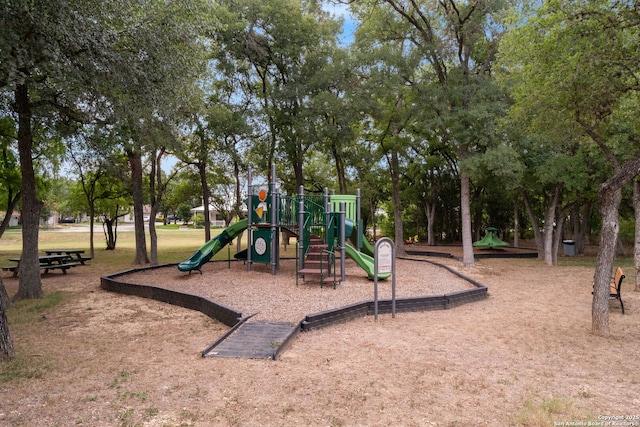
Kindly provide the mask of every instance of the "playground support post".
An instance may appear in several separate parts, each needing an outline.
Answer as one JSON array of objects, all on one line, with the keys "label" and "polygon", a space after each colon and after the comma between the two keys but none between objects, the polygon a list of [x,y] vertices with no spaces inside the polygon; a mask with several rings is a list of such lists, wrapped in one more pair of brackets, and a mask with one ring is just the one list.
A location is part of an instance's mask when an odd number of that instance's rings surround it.
[{"label": "playground support post", "polygon": [[247,222],[247,271],[251,271],[252,267],[252,216],[253,218],[252,209],[252,196],[251,192],[252,180],[252,172],[250,166],[248,169],[248,176],[247,181],[248,185],[247,192],[247,210],[248,208],[247,217],[248,215]]},{"label": "playground support post", "polygon": [[346,280],[345,253],[346,238],[345,233],[346,204],[347,203],[341,201],[339,205],[340,231],[340,236],[339,241],[340,243],[339,248],[340,250],[341,278],[342,283]]},{"label": "playground support post", "polygon": [[[329,226],[331,223],[331,206],[329,192],[328,187],[324,187],[324,213],[325,211],[324,220],[324,231],[325,229],[324,238],[324,242],[330,247],[334,247],[329,240],[330,234],[328,231]],[[327,258],[328,266],[328,271],[330,275],[332,266]],[[335,236],[331,233],[332,238]],[[336,265],[333,265],[334,270]],[[335,270],[334,273],[335,276]]]},{"label": "playground support post", "polygon": [[324,209],[325,213],[324,220],[324,230],[325,228],[324,240],[326,244],[329,244],[329,235],[326,231],[330,223],[331,210],[330,203],[329,191],[327,187],[325,187],[324,190]]},{"label": "playground support post", "polygon": [[277,236],[277,219],[278,211],[277,207],[278,199],[276,192],[276,185],[275,181],[276,175],[276,171],[275,164],[271,164],[271,181],[270,185],[271,199],[271,239],[271,259],[272,275],[276,274],[279,255],[278,252],[279,248]]},{"label": "playground support post", "polygon": [[356,216],[355,220],[356,220],[355,224],[357,228],[356,247],[359,252],[362,249],[363,245],[362,239],[364,234],[362,229],[363,223],[362,225],[361,212],[361,195],[359,187],[356,191]]},{"label": "playground support post", "polygon": [[300,268],[304,268],[304,220],[305,216],[304,207],[304,187],[301,185],[299,188],[299,200],[298,229],[298,243],[299,253],[298,255]]}]

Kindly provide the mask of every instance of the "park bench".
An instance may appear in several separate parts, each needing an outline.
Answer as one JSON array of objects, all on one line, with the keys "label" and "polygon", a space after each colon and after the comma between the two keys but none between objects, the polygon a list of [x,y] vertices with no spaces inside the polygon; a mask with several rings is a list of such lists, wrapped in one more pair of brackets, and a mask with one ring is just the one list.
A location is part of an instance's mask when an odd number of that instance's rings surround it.
[{"label": "park bench", "polygon": [[85,250],[63,249],[49,249],[44,251],[48,255],[67,255],[72,261],[77,262],[85,266],[85,261],[88,261],[92,259],[91,257],[87,257],[83,256]]},{"label": "park bench", "polygon": [[[67,274],[67,270],[80,264],[79,262],[75,262],[69,255],[46,255],[44,256],[39,256],[39,262],[40,260],[39,268],[45,274],[52,270],[60,270],[63,274]],[[19,268],[20,258],[9,258],[10,261],[16,262],[16,265],[0,267],[5,271],[10,271],[13,273],[13,277],[17,277]]]},{"label": "park bench", "polygon": [[[60,269],[65,275],[67,269],[74,267],[79,264],[74,262],[68,262],[70,263],[56,264],[44,264],[40,265],[40,269],[45,271],[43,272],[46,273],[50,270]],[[13,272],[13,277],[17,277],[18,271],[18,265],[14,265],[10,266],[5,266],[1,267],[3,271]]]},{"label": "park bench", "polygon": [[622,315],[625,313],[624,306],[623,302],[621,298],[621,285],[623,280],[626,276],[624,275],[623,270],[619,267],[617,267],[613,278],[610,284],[610,298],[616,299],[620,302]]},{"label": "park bench", "polygon": [[3,266],[1,267],[3,271],[5,271],[12,272],[14,277],[17,276],[18,265],[12,265],[10,266]]},{"label": "park bench", "polygon": [[41,264],[39,269],[44,270],[45,274],[49,272],[49,270],[54,270],[58,269],[62,271],[64,275],[65,274],[67,273],[67,270],[73,267],[75,267],[80,264],[76,262],[65,262],[67,263],[55,264]]}]

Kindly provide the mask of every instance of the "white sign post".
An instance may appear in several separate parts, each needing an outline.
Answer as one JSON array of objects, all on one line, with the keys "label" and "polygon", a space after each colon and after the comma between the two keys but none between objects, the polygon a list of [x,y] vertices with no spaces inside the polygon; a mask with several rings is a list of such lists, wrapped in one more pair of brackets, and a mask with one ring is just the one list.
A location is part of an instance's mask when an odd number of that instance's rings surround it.
[{"label": "white sign post", "polygon": [[395,284],[395,243],[390,239],[385,237],[377,241],[374,248],[374,318],[376,322],[378,319],[378,273],[390,273],[392,277],[392,317],[395,318],[396,309]]}]

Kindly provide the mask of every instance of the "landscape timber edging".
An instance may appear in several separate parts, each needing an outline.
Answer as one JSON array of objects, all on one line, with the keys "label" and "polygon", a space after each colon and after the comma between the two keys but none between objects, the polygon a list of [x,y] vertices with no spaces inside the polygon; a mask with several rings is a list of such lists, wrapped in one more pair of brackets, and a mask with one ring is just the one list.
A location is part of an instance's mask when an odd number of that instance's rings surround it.
[{"label": "landscape timber edging", "polygon": [[156,266],[137,268],[101,277],[101,288],[110,291],[147,298],[198,311],[213,319],[217,320],[228,326],[232,327],[242,320],[242,313],[206,298],[201,296],[176,291],[149,285],[136,284],[124,281],[118,280],[119,277],[141,271],[174,266],[178,264],[165,264]]},{"label": "landscape timber edging", "polygon": [[[464,280],[472,284],[474,288],[442,295],[396,299],[396,312],[411,312],[449,309],[472,302],[480,301],[487,298],[488,288],[480,282],[468,277],[446,265],[428,260],[403,257],[397,257],[397,259],[429,263],[445,269]],[[364,301],[347,306],[307,315],[301,325],[302,331],[318,329],[345,322],[356,318],[374,315],[375,301]],[[378,300],[378,314],[384,314],[392,313],[392,300]]]},{"label": "landscape timber edging", "polygon": [[[217,320],[232,328],[203,352],[203,354],[229,335],[253,315],[243,318],[242,313],[201,296],[170,290],[149,285],[138,284],[117,280],[117,278],[140,271],[177,266],[177,263],[146,267],[136,268],[101,277],[101,288],[109,291],[148,298],[199,311],[209,317]],[[445,269],[464,280],[472,284],[474,288],[443,295],[416,297],[396,299],[396,312],[413,312],[450,309],[462,305],[487,299],[488,288],[479,282],[466,276],[446,265],[428,260],[403,257],[397,257],[404,260],[429,263]],[[357,318],[374,315],[375,301],[364,301],[341,307],[307,315],[293,330],[283,343],[274,351],[273,360],[277,360],[280,355],[291,343],[298,333],[326,327],[336,324],[344,323]],[[378,314],[384,314],[392,313],[392,300],[378,300]],[[226,260],[214,262],[229,262]]]}]

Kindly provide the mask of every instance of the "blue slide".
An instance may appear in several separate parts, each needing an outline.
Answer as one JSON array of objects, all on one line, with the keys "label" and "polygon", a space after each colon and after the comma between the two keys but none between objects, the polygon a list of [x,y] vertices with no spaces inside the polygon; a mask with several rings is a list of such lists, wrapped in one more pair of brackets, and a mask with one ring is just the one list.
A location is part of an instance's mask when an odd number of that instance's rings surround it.
[{"label": "blue slide", "polygon": [[178,264],[178,269],[181,271],[187,271],[198,270],[201,274],[201,267],[210,260],[217,252],[228,244],[243,231],[247,228],[247,220],[244,219],[229,226],[218,235],[206,243],[200,248],[188,259]]}]

